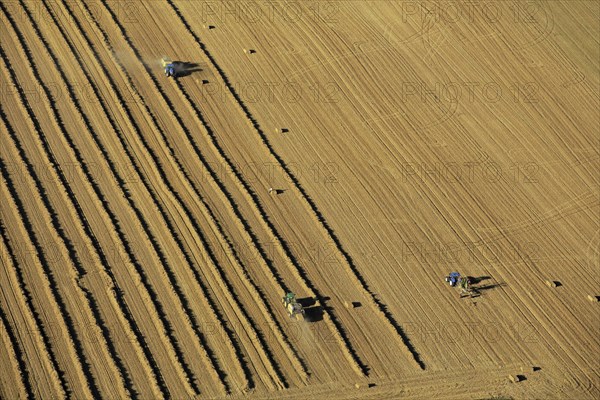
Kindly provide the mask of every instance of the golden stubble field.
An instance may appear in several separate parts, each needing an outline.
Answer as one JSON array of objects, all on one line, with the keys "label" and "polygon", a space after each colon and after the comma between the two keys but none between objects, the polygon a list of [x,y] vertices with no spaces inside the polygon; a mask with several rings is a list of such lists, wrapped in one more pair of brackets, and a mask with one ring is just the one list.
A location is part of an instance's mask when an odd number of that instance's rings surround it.
[{"label": "golden stubble field", "polygon": [[[356,398],[561,398],[593,399],[600,397],[600,339],[599,3],[591,1],[453,2],[407,1],[121,1],[1,1],[0,6],[1,128],[0,357],[2,398],[253,398],[257,399]],[[452,270],[474,278],[479,296],[462,298],[444,279]],[[291,320],[282,304],[283,294],[294,291],[307,311],[305,321]],[[164,55],[186,65],[177,78],[166,78],[160,60]]]}]

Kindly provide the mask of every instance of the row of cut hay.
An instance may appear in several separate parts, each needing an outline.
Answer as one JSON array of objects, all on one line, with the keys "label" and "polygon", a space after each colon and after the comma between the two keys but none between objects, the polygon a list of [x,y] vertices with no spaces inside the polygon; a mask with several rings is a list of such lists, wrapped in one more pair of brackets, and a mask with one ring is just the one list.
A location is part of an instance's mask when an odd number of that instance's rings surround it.
[{"label": "row of cut hay", "polygon": [[[35,245],[38,258],[43,267],[42,269],[47,278],[52,295],[56,302],[65,325],[65,329],[69,334],[69,340],[75,353],[76,362],[79,366],[79,372],[85,389],[89,395],[96,393],[97,389],[94,384],[94,379],[89,370],[81,341],[77,336],[75,325],[66,309],[66,305],[60,294],[56,281],[53,277],[50,266],[43,254],[43,249],[36,236],[25,208],[18,195],[4,167],[5,178],[20,215],[31,240]],[[26,100],[23,90],[19,85],[15,74],[4,50],[0,48],[0,57],[4,60],[3,69],[9,81],[17,90],[20,107],[28,117],[28,122],[33,127],[32,131],[37,133],[38,137],[43,141],[43,132],[35,115]],[[19,50],[31,61],[32,56],[23,39],[22,35],[17,29],[12,18],[7,12],[4,6],[1,2],[0,6],[5,17],[10,23],[16,36],[19,40]],[[65,248],[69,249],[63,233],[57,230],[54,234],[59,237]],[[42,83],[33,65],[29,61],[28,68],[36,78],[38,83]],[[47,217],[51,220],[55,230],[57,225],[56,215],[48,211],[50,215]],[[80,265],[74,264],[75,274],[72,278],[76,278]],[[47,107],[51,107],[47,91],[45,102]],[[46,200],[40,192],[40,201]],[[51,160],[50,164],[56,167],[56,162]],[[42,145],[47,147],[47,142]],[[45,207],[49,206],[46,201]],[[72,248],[69,252],[72,255]],[[47,86],[42,87],[47,90]]]},{"label": "row of cut hay", "polygon": [[[18,377],[18,381],[16,385],[16,389],[17,397],[33,399],[34,397],[32,385],[29,378],[29,372],[24,357],[24,352],[20,345],[15,333],[15,329],[11,326],[5,313],[0,303],[0,335],[8,348],[6,356],[9,358],[10,365],[2,365],[7,376],[9,371],[15,371]],[[0,252],[4,252],[3,242],[0,242]],[[24,327],[17,327],[17,330]]]},{"label": "row of cut hay", "polygon": [[[12,246],[5,227],[0,223],[0,235],[9,260],[6,261],[12,265],[11,273],[12,272],[25,306],[20,309],[23,316],[29,322],[33,329],[29,328],[34,335],[40,351],[44,356],[45,360],[50,364],[51,374],[50,379],[58,384],[57,392],[65,398],[68,390],[68,386],[65,380],[64,373],[60,371],[60,368],[50,341],[49,336],[44,327],[39,313],[34,304],[31,292],[27,287],[26,281],[23,270]],[[6,131],[13,135],[14,133],[0,105],[0,116]]]},{"label": "row of cut hay", "polygon": [[[100,204],[106,204],[104,197],[95,183],[88,168],[79,151],[75,146],[73,140],[69,136],[65,128],[55,107],[50,105],[51,113],[54,117],[55,124],[59,131],[63,133],[63,136],[68,143],[68,147],[73,153],[78,162],[78,167],[85,174],[87,181],[93,188],[98,197]],[[57,166],[58,164],[54,158],[48,144],[42,139],[43,145],[51,165],[53,165],[56,173],[68,194],[74,206],[80,213],[80,217],[84,218],[80,208],[74,195],[70,189],[68,183],[60,170]],[[67,87],[70,97],[69,99],[75,108],[81,110],[74,95],[72,88],[67,81],[64,73],[60,67],[56,58],[52,53],[46,42],[46,50],[50,52],[50,55],[55,62],[57,68]],[[90,128],[89,122],[83,113],[80,112],[89,130]],[[43,83],[38,77],[40,86],[44,88]],[[83,226],[87,225],[84,219],[81,219]],[[46,91],[47,101],[50,97]],[[80,269],[80,276],[83,272],[83,269]],[[40,35],[38,31],[38,36]]]}]

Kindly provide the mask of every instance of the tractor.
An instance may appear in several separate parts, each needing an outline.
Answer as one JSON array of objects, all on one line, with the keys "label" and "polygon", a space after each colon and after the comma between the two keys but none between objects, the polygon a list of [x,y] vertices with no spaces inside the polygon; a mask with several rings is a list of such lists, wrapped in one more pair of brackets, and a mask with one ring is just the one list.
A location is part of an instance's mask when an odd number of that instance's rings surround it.
[{"label": "tractor", "polygon": [[163,57],[161,61],[162,61],[162,65],[165,70],[165,75],[168,77],[175,77],[176,75],[176,65],[171,59],[167,57]]},{"label": "tractor", "polygon": [[305,315],[305,311],[300,303],[296,299],[295,294],[290,292],[286,294],[283,298],[283,304],[289,314],[290,318],[294,318],[297,320],[303,320]]},{"label": "tractor", "polygon": [[479,296],[479,292],[476,287],[473,287],[471,280],[468,276],[462,276],[457,272],[452,272],[444,279],[453,287],[458,287],[460,290],[460,298],[467,297],[473,298]]}]

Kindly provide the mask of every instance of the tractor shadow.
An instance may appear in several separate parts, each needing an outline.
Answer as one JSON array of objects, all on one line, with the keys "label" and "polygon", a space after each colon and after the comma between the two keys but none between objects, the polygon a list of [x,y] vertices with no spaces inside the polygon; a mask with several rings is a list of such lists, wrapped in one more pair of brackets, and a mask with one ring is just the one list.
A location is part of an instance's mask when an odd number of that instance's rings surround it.
[{"label": "tractor shadow", "polygon": [[500,283],[493,283],[487,284],[480,286],[474,286],[471,288],[475,291],[480,293],[481,292],[497,288],[506,286],[506,283],[502,282]]},{"label": "tractor shadow", "polygon": [[489,276],[483,276],[477,277],[467,276],[468,279],[471,284],[475,285],[487,280],[491,279],[491,277]]},{"label": "tractor shadow", "polygon": [[317,322],[323,320],[323,315],[324,313],[322,305],[318,305],[316,299],[309,297],[298,299],[297,300],[302,306],[305,312],[305,320],[309,322]]},{"label": "tractor shadow", "polygon": [[192,73],[202,71],[202,69],[198,63],[185,62],[181,61],[174,61],[173,63],[175,68],[175,72],[177,77],[185,77],[191,75]]}]

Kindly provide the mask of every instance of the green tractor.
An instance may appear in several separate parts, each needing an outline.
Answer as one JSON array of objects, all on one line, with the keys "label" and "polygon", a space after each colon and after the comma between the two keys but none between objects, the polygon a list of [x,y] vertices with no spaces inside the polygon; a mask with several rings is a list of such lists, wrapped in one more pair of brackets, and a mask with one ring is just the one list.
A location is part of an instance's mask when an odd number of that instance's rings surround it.
[{"label": "green tractor", "polygon": [[290,318],[293,318],[297,320],[304,320],[305,315],[305,311],[300,303],[296,299],[296,295],[290,292],[286,294],[283,298],[283,304],[289,314]]}]

